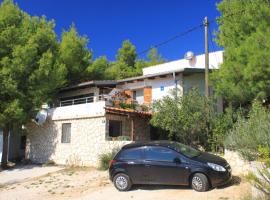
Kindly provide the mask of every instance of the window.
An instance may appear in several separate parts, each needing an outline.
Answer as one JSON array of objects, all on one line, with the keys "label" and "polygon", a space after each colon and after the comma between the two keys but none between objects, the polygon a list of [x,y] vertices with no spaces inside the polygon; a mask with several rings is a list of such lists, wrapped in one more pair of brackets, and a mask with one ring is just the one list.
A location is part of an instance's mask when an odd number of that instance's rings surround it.
[{"label": "window", "polygon": [[137,160],[142,158],[142,150],[139,148],[136,148],[132,149],[128,149],[122,150],[118,157],[118,159],[125,160]]},{"label": "window", "polygon": [[121,136],[122,134],[122,122],[120,121],[113,120],[109,120],[109,135],[110,137],[114,137]]},{"label": "window", "polygon": [[144,90],[142,89],[138,89],[140,90],[136,90],[133,92],[133,96],[134,100],[136,100],[139,104],[143,104],[144,102]]},{"label": "window", "polygon": [[71,123],[63,123],[62,126],[62,132],[61,143],[70,143],[71,141]]},{"label": "window", "polygon": [[201,152],[189,146],[176,142],[175,141],[174,147],[175,145],[176,150],[188,157],[190,158],[199,156],[201,153]]},{"label": "window", "polygon": [[26,136],[25,135],[21,136],[21,138],[20,149],[25,150],[26,146]]},{"label": "window", "polygon": [[146,149],[145,154],[146,160],[158,161],[173,162],[173,160],[177,157],[177,153],[174,151],[170,149],[162,147],[150,147]]}]

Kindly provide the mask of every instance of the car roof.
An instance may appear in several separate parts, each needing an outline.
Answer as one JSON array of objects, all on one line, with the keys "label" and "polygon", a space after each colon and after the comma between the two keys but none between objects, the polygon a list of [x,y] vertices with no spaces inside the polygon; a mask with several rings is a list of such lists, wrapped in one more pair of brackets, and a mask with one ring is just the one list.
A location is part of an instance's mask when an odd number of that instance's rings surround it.
[{"label": "car roof", "polygon": [[127,149],[140,147],[147,146],[157,146],[168,147],[174,149],[175,147],[175,142],[171,141],[163,140],[159,141],[151,141],[135,142],[131,143],[126,145],[121,148],[123,149]]}]

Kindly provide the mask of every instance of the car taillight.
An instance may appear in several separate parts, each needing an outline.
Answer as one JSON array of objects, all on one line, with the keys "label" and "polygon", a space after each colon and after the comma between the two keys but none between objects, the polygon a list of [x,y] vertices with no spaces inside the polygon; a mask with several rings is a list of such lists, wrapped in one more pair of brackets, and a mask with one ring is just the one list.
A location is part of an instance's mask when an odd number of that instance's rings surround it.
[{"label": "car taillight", "polygon": [[116,163],[116,161],[114,160],[110,160],[109,163],[109,167],[110,167]]}]

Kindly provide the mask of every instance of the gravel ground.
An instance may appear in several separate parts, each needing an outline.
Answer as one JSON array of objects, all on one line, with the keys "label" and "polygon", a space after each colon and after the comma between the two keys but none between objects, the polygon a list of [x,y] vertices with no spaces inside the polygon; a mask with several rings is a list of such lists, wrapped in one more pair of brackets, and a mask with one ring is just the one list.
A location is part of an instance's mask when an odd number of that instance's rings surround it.
[{"label": "gravel ground", "polygon": [[[134,186],[130,192],[118,192],[113,185],[108,179],[108,172],[104,171],[99,171],[93,168],[68,168],[30,179],[21,182],[1,186],[0,191],[0,200],[13,200],[17,199],[22,200],[32,200],[36,199],[40,200],[49,199],[55,199],[60,200],[64,199],[85,200],[101,200],[109,198],[113,200],[140,200],[144,199],[151,200],[177,200],[175,199],[188,200],[196,199],[203,200],[229,200],[238,199],[250,193],[250,185],[245,180],[238,177],[234,177],[234,182],[221,188],[213,189],[207,192],[200,193],[192,190],[187,187],[175,186]],[[0,175],[1,176],[3,172],[1,172]]]}]

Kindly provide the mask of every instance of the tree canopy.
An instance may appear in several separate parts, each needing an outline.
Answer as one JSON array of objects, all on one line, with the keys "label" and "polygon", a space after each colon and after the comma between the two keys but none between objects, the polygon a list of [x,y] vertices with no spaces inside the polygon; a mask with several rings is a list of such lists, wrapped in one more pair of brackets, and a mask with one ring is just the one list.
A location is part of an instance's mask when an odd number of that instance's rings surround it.
[{"label": "tree canopy", "polygon": [[142,75],[142,68],[146,67],[159,64],[164,62],[164,59],[158,53],[157,49],[154,48],[149,51],[146,60],[142,59],[139,59],[136,52],[136,47],[128,40],[124,40],[116,55],[116,60],[111,62],[108,61],[106,57],[103,56],[96,59],[93,63],[88,70],[90,80],[91,79],[121,79],[130,77],[135,76]]},{"label": "tree canopy", "polygon": [[80,82],[82,79],[87,78],[87,72],[86,74],[87,69],[90,65],[92,60],[92,51],[88,49],[87,45],[88,41],[87,37],[80,36],[76,30],[74,23],[70,28],[70,30],[68,31],[64,31],[62,34],[62,39],[59,46],[59,58],[60,63],[64,65],[67,70],[67,79],[68,83],[73,83]]},{"label": "tree canopy", "polygon": [[217,5],[218,9],[221,13],[221,17],[218,18],[219,30],[217,33],[217,43],[225,49],[224,61],[219,70],[214,73],[212,77],[214,87],[218,94],[223,96],[227,100],[233,103],[237,106],[251,103],[253,99],[265,100],[269,100],[270,92],[270,59],[269,55],[270,49],[270,1],[266,0],[252,0],[238,1],[224,0]]},{"label": "tree canopy", "polygon": [[69,31],[64,31],[59,42],[54,31],[55,24],[54,21],[49,21],[44,17],[31,16],[21,10],[13,1],[5,0],[0,6],[0,101],[0,127],[3,131],[4,139],[4,144],[2,160],[2,165],[6,165],[7,161],[7,140],[10,129],[14,126],[25,123],[32,119],[44,103],[48,103],[53,99],[59,88],[78,80],[82,78],[91,60],[91,52],[86,47],[87,39],[78,35],[74,26],[71,27]]}]

